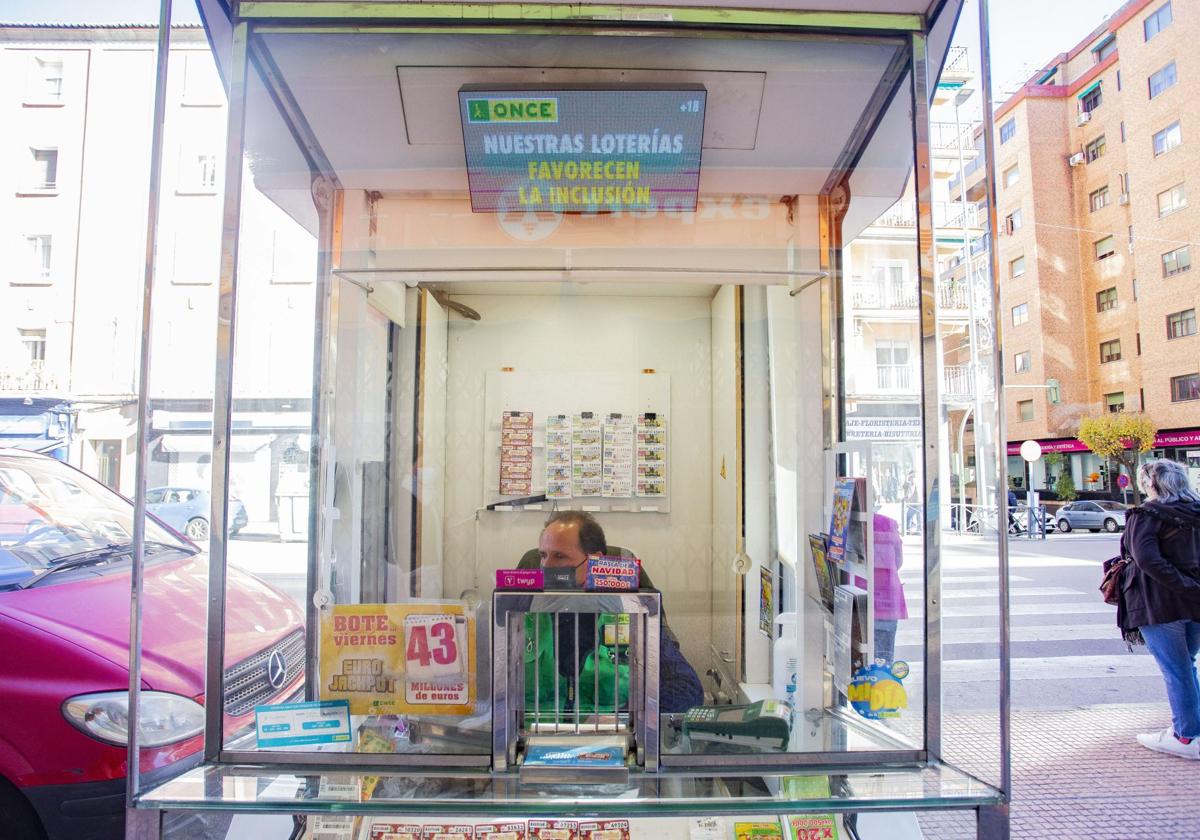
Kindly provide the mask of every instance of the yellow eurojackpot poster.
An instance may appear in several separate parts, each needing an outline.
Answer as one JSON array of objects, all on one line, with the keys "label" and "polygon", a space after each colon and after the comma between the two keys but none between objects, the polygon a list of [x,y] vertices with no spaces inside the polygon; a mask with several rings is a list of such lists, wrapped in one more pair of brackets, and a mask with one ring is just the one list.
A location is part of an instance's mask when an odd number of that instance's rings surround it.
[{"label": "yellow eurojackpot poster", "polygon": [[320,671],[320,699],[325,700],[349,700],[351,715],[413,713],[469,716],[473,711],[475,696],[475,620],[464,604],[456,602],[427,602],[423,603],[336,605],[324,613],[321,624]]}]

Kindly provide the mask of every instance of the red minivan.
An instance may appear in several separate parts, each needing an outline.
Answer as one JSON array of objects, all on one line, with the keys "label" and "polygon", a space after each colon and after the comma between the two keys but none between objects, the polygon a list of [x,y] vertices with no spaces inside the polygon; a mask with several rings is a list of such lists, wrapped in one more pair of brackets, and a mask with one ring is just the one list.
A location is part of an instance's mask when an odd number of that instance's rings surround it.
[{"label": "red minivan", "polygon": [[[129,629],[133,504],[74,468],[44,456],[0,448],[0,491],[12,521],[35,522],[33,527],[7,528],[0,532],[0,836],[6,840],[113,840],[123,837],[129,671]],[[203,742],[207,561],[200,548],[150,517],[146,529],[141,707],[142,768],[153,780],[199,762]],[[291,599],[254,576],[230,567],[227,575],[225,714],[226,739],[253,739],[254,707],[290,700],[303,690],[305,647],[302,609]]]}]

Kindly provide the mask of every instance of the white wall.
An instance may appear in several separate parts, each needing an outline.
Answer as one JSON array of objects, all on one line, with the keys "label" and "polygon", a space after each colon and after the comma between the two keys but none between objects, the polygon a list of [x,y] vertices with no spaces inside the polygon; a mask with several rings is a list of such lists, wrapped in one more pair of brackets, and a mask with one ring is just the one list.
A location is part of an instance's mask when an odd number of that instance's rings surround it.
[{"label": "white wall", "polygon": [[689,660],[701,671],[708,657],[709,635],[710,542],[712,511],[709,478],[711,471],[710,299],[706,297],[610,297],[594,295],[530,296],[455,295],[482,315],[481,322],[470,322],[452,314],[449,329],[446,447],[445,596],[454,598],[469,587],[490,593],[496,569],[514,566],[524,552],[535,546],[548,510],[511,513],[478,511],[484,456],[484,374],[507,366],[519,371],[577,375],[578,390],[586,392],[588,375],[654,370],[671,377],[670,455],[671,513],[598,513],[609,541],[638,552],[656,585],[663,590],[671,627],[680,637]]}]

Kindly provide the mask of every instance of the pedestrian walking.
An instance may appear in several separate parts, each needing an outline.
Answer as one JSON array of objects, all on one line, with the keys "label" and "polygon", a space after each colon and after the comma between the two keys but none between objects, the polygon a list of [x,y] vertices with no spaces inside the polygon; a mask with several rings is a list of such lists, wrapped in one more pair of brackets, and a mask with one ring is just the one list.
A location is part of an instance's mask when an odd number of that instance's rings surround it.
[{"label": "pedestrian walking", "polygon": [[1126,531],[1123,537],[1123,549],[1133,560],[1121,575],[1123,605],[1120,623],[1123,630],[1138,629],[1163,676],[1172,716],[1172,725],[1161,730],[1136,736],[1141,744],[1150,749],[1191,759],[1200,759],[1200,686],[1194,660],[1200,649],[1200,496],[1190,488],[1187,474],[1182,465],[1164,458],[1143,464],[1138,471],[1138,482],[1148,501],[1127,513]]}]

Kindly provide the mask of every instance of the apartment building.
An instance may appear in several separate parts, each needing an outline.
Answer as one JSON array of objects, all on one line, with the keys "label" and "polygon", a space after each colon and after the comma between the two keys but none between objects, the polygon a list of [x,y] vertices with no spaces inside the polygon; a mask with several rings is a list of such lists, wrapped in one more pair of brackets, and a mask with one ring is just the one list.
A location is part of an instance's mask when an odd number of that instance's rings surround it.
[{"label": "apartment building", "polygon": [[[157,29],[149,26],[0,25],[0,196],[3,237],[0,283],[0,444],[46,452],[78,466],[118,490],[132,492],[146,238]],[[202,28],[177,27],[172,31],[157,244],[151,377],[150,484],[204,490],[210,478],[212,402],[226,120],[226,97]],[[232,480],[253,521],[274,520],[278,479],[306,458],[311,423],[309,366],[315,282],[309,270],[314,238],[253,187],[253,172],[247,169],[242,225],[259,227],[240,259],[239,322],[249,325],[236,339],[258,352],[239,355]]]},{"label": "apartment building", "polygon": [[[963,47],[953,47],[932,100],[930,142],[933,166],[933,215],[937,261],[936,312],[940,345],[941,452],[940,485],[953,488],[942,514],[947,525],[951,520],[950,499],[979,500],[973,433],[979,353],[991,346],[987,299],[986,244],[986,208],[981,206],[982,192],[967,196],[961,182],[981,166],[979,103],[969,52]],[[872,442],[877,493],[887,502],[899,502],[907,474],[919,473],[920,403],[920,343],[916,251],[916,205],[911,191],[858,235],[846,248],[844,326],[847,342],[845,385],[848,403],[846,440]]]},{"label": "apartment building", "polygon": [[[1090,454],[1074,436],[1081,418],[1105,411],[1145,411],[1161,430],[1155,454],[1188,462],[1200,487],[1200,344],[1195,313],[1200,303],[1200,274],[1191,271],[1195,234],[1200,228],[1200,195],[1189,204],[1189,192],[1200,190],[1200,105],[1190,93],[1200,82],[1200,55],[1186,46],[1200,35],[1200,6],[1179,0],[1131,0],[1081,42],[1049,62],[996,111],[996,180],[1000,234],[997,244],[1001,274],[1005,389],[1011,474],[1025,473],[1016,449],[1029,438],[1065,458],[1034,465],[1033,487],[1051,487],[1056,470],[1071,469],[1077,488],[1104,492],[1114,489],[1115,470]],[[970,180],[970,194],[983,196],[982,170]]]}]

